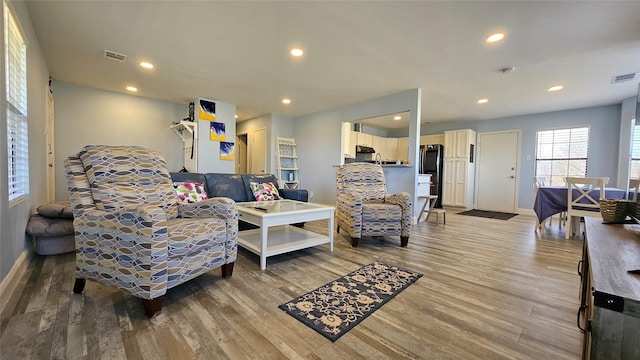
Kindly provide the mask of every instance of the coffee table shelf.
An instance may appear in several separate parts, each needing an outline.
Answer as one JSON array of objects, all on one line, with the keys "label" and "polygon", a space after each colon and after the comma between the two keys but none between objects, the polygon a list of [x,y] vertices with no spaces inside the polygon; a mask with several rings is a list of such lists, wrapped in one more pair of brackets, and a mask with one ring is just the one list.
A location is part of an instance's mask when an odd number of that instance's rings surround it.
[{"label": "coffee table shelf", "polygon": [[[269,228],[268,233],[268,240],[266,255],[267,257],[302,249],[319,245],[330,243],[330,239],[326,236],[292,226],[287,225]],[[240,236],[238,240],[240,246],[256,254],[260,255],[261,251],[261,229],[255,229],[240,232]]]}]

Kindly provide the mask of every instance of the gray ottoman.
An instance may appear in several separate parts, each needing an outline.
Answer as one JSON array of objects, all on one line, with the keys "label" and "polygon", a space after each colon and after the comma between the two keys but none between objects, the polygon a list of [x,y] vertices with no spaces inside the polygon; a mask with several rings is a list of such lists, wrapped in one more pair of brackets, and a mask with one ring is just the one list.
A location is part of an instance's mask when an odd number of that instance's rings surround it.
[{"label": "gray ottoman", "polygon": [[36,253],[40,255],[52,255],[65,253],[75,251],[75,240],[73,224],[73,215],[69,203],[51,203],[42,205],[37,208],[37,214],[31,215],[26,230],[33,240]]}]

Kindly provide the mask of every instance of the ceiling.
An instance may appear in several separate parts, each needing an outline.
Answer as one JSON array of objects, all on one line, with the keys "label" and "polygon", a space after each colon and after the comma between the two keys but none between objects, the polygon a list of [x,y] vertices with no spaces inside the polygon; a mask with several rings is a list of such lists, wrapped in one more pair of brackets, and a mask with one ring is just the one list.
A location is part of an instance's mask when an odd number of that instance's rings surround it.
[{"label": "ceiling", "polygon": [[[26,5],[53,79],[67,83],[124,93],[126,84],[137,86],[139,96],[186,104],[199,97],[236,104],[239,121],[270,113],[298,116],[422,87],[421,121],[428,122],[478,120],[620,103],[622,99],[637,95],[639,75],[630,81],[612,85],[612,76],[640,72],[640,1],[411,1],[407,2],[389,1],[294,2],[283,1],[27,1]],[[125,63],[105,59],[102,54],[105,49],[128,55]],[[506,33],[505,40],[487,45],[484,38],[497,31]],[[288,51],[295,46],[305,51],[303,58],[292,58]],[[155,64],[154,70],[144,70],[137,65],[143,59]],[[562,91],[552,93],[545,91],[556,83],[565,86]],[[513,66],[516,70],[506,74],[497,70]],[[490,99],[484,106],[475,103],[481,98]],[[291,98],[291,105],[281,104],[284,97]]]}]

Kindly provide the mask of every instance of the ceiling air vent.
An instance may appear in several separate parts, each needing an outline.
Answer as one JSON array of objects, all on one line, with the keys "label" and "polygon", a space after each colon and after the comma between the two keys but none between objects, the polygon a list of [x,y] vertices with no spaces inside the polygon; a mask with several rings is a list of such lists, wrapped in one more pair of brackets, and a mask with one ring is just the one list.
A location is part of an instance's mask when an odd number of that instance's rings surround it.
[{"label": "ceiling air vent", "polygon": [[637,73],[632,73],[628,74],[620,75],[612,77],[611,83],[619,83],[632,80],[634,79]]},{"label": "ceiling air vent", "polygon": [[105,48],[104,53],[104,58],[120,62],[124,63],[126,60],[127,56],[123,54],[118,53],[113,51],[107,50]]}]

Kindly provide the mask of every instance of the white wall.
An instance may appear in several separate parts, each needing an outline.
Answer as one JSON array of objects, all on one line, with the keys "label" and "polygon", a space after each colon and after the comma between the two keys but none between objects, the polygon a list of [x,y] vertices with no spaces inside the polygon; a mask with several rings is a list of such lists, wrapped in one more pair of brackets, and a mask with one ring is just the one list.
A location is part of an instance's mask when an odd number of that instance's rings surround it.
[{"label": "white wall", "polygon": [[611,185],[617,185],[618,188],[626,188],[628,185],[630,157],[630,149],[632,132],[632,120],[636,118],[636,114],[637,98],[635,97],[624,99],[621,105],[619,145],[618,154],[618,169],[617,184],[610,182]]},{"label": "white wall", "polygon": [[[410,124],[409,135],[410,151],[409,155],[410,163],[416,164],[418,157],[417,151],[419,140],[420,125],[419,121],[420,113],[421,89],[414,89],[397,94],[299,117],[294,119],[294,133],[298,147],[300,176],[303,180],[303,188],[314,192],[314,202],[329,204],[335,204],[336,198],[335,180],[336,170],[335,166],[341,163],[342,154],[341,145],[341,130],[343,121],[352,121],[392,113],[410,111]],[[388,192],[407,191],[415,198],[417,187],[417,169],[414,165],[408,170],[399,170],[388,183]],[[414,208],[414,212],[420,210]]]},{"label": "white wall", "polygon": [[[197,168],[195,172],[204,173],[235,173],[235,161],[231,160],[220,160],[220,141],[214,141],[210,140],[210,121],[198,120]],[[235,105],[220,102],[212,100],[207,100],[214,102],[216,106],[216,122],[220,122],[225,123],[226,142],[235,142],[236,130],[236,124],[235,115],[236,109]],[[199,108],[198,101],[196,101],[196,119],[198,118]]]},{"label": "white wall", "polygon": [[[27,199],[9,207],[7,189],[7,151],[6,126],[6,113],[3,105],[0,117],[0,126],[2,136],[0,136],[0,283],[6,277],[20,255],[32,245],[25,232],[27,222],[30,215],[36,207],[47,201],[46,188],[46,149],[44,132],[45,128],[46,95],[49,71],[34,31],[27,11],[24,2],[10,2],[10,3],[23,30],[28,44],[27,49],[27,79],[29,150],[30,192]],[[5,99],[4,73],[5,65],[4,45],[0,45],[0,89],[0,98]],[[3,7],[0,5],[0,38],[4,39],[4,18]]]},{"label": "white wall", "polygon": [[469,128],[481,132],[512,130],[522,130],[518,208],[523,209],[532,209],[534,201],[533,180],[535,169],[535,149],[537,130],[559,128],[573,126],[589,126],[591,131],[588,159],[588,176],[609,176],[611,186],[615,186],[618,181],[618,158],[620,137],[621,115],[620,105],[603,106],[519,116],[481,121],[430,124],[424,126],[424,134],[436,134],[448,130]]},{"label": "white wall", "polygon": [[[137,145],[158,151],[164,154],[170,171],[179,171],[183,165],[183,143],[169,127],[173,123],[188,117],[188,105],[173,103],[79,86],[61,82],[53,82],[53,92],[55,104],[56,191],[56,200],[68,199],[64,173],[63,162],[66,157],[77,152],[86,145],[93,144],[118,145]],[[202,126],[207,128],[205,141],[208,141],[208,126]]]}]

